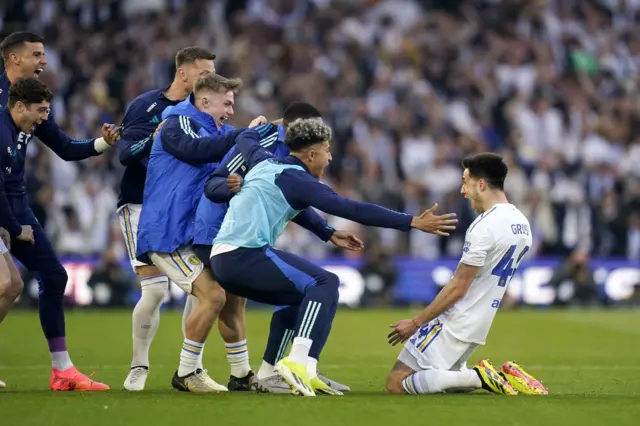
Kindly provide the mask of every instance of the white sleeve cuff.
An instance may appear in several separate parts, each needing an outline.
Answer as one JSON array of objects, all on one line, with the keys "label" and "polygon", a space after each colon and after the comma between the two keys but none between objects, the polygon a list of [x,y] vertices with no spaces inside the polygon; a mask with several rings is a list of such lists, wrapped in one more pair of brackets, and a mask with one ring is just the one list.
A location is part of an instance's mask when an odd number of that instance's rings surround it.
[{"label": "white sleeve cuff", "polygon": [[105,141],[106,140],[102,137],[95,139],[94,143],[94,147],[95,149],[98,153],[102,153],[107,150],[111,148],[111,145]]}]

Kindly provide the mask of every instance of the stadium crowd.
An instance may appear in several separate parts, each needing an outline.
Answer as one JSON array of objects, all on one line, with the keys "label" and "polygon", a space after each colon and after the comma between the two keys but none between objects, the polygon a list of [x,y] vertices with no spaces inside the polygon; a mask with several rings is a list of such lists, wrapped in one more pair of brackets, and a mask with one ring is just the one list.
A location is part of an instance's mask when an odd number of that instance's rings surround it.
[{"label": "stadium crowd", "polygon": [[[489,150],[504,153],[509,163],[507,190],[510,201],[523,211],[534,227],[534,255],[563,255],[575,249],[587,250],[595,257],[614,256],[640,260],[640,115],[639,79],[640,58],[640,0],[126,0],[18,0],[0,2],[0,30],[3,35],[23,29],[45,36],[48,65],[42,77],[57,93],[53,108],[58,122],[75,138],[96,137],[103,122],[120,122],[128,101],[147,89],[170,85],[174,70],[173,58],[177,49],[189,45],[205,46],[217,53],[216,68],[220,74],[245,80],[231,123],[242,127],[259,114],[276,119],[289,102],[302,99],[317,106],[334,129],[333,161],[327,182],[344,195],[412,213],[438,202],[441,212],[456,212],[461,220],[456,235],[446,239],[431,235],[369,229],[331,217],[331,225],[359,233],[375,252],[399,253],[428,258],[460,255],[465,230],[474,216],[460,193],[461,159],[468,154]],[[126,252],[115,214],[118,178],[123,171],[114,152],[78,163],[66,163],[37,144],[30,144],[27,184],[35,213],[52,236],[59,255],[86,255],[104,253],[125,258]],[[291,226],[278,245],[297,253],[321,258],[332,249],[305,231]]]}]

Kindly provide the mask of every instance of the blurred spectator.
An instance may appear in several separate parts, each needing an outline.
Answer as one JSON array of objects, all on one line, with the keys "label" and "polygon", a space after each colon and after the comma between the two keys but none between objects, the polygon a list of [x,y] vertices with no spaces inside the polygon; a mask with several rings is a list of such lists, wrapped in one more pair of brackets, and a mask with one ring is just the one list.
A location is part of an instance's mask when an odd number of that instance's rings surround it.
[{"label": "blurred spectator", "polygon": [[570,255],[555,271],[548,285],[555,289],[556,296],[553,305],[571,305],[588,306],[596,304],[598,300],[597,287],[593,277],[593,272],[590,263],[589,257],[587,252],[582,250],[575,250]]},{"label": "blurred spectator", "polygon": [[385,251],[381,245],[375,245],[366,250],[365,255],[365,262],[360,271],[365,281],[365,290],[361,300],[361,305],[365,307],[389,305],[392,300],[392,290],[398,275],[397,269],[389,252]]},{"label": "blurred spectator", "polygon": [[[536,240],[532,255],[564,255],[578,248],[597,256],[621,256],[636,259],[640,256],[640,138],[640,77],[640,33],[638,29],[639,1],[575,0],[152,0],[25,0],[0,3],[0,33],[29,29],[45,36],[49,64],[43,78],[58,93],[53,106],[59,123],[78,139],[96,135],[102,122],[120,122],[127,103],[144,90],[168,85],[173,75],[173,53],[186,45],[203,45],[218,53],[217,68],[222,75],[243,77],[246,85],[238,100],[233,124],[241,126],[260,113],[275,118],[290,101],[303,100],[315,104],[334,128],[334,161],[325,180],[345,195],[416,213],[438,201],[442,211],[458,212],[461,220],[455,235],[448,239],[412,233],[411,237],[388,230],[367,230],[337,218],[328,218],[332,225],[349,228],[365,238],[368,245],[380,243],[387,251],[424,257],[458,256],[461,237],[474,215],[459,193],[462,157],[487,149],[505,154],[511,170],[506,185],[510,200],[530,218]],[[34,142],[29,147],[27,186],[35,211],[63,253],[93,254],[121,243],[119,234],[111,232],[117,183],[121,170],[114,153],[80,163],[65,163]],[[279,241],[289,249],[315,257],[331,254],[332,250],[293,226]]]},{"label": "blurred spectator", "polygon": [[93,290],[93,304],[97,306],[121,307],[128,305],[129,294],[135,283],[131,273],[123,269],[122,264],[119,260],[115,251],[111,250],[107,250],[101,258],[100,262],[93,272],[88,281],[88,286]]}]

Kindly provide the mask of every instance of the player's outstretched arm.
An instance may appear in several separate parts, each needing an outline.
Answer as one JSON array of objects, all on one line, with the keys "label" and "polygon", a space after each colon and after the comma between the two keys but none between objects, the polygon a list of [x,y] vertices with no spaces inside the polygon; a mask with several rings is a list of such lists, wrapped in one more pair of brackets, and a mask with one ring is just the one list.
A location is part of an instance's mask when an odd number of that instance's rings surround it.
[{"label": "player's outstretched arm", "polygon": [[390,210],[375,204],[359,202],[341,196],[336,193],[328,186],[319,181],[306,172],[291,169],[283,171],[276,181],[291,206],[297,209],[301,209],[311,206],[330,214],[357,222],[363,225],[396,229],[403,231],[409,231],[412,227],[427,232],[447,236],[446,231],[455,229],[455,214],[449,214],[437,217],[433,213],[438,205],[419,216],[415,217],[411,215]]},{"label": "player's outstretched arm", "polygon": [[224,156],[235,143],[236,136],[244,129],[237,129],[225,135],[221,135],[202,137],[198,137],[194,129],[191,119],[181,116],[173,116],[167,119],[160,133],[160,142],[164,150],[179,160],[192,165],[200,165],[220,162]]},{"label": "player's outstretched arm", "polygon": [[71,138],[60,128],[50,114],[49,118],[36,127],[34,135],[47,146],[51,149],[61,158],[66,161],[79,161],[91,157],[99,155],[111,147],[114,143],[113,135],[110,131],[110,125],[103,125],[102,132],[102,136],[98,138],[80,140]]},{"label": "player's outstretched arm", "polygon": [[428,306],[412,319],[405,319],[389,326],[394,329],[388,336],[390,344],[395,345],[399,343],[403,343],[416,332],[418,328],[436,318],[451,307],[463,297],[479,271],[480,267],[459,263],[457,270],[449,283],[441,290],[433,301]]},{"label": "player's outstretched arm", "polygon": [[293,222],[315,234],[319,238],[325,242],[329,241],[336,231],[333,227],[329,226],[326,220],[325,220],[316,212],[311,208],[306,208],[299,213],[292,221]]}]

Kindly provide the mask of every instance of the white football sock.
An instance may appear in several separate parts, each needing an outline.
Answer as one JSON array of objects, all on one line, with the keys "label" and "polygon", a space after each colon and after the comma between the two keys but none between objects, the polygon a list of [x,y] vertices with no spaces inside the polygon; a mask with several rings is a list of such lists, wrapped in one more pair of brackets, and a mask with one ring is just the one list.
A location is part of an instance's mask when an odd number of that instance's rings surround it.
[{"label": "white football sock", "polygon": [[[182,330],[184,338],[186,339],[186,322],[189,315],[194,308],[197,304],[198,300],[195,296],[188,294],[185,303],[182,319]],[[203,364],[203,360],[204,344],[203,342],[201,351],[198,359],[197,368],[204,369]]]},{"label": "white football sock", "polygon": [[274,365],[270,364],[267,362],[263,360],[260,368],[257,373],[257,378],[260,380],[264,379],[264,378],[276,375]]},{"label": "white football sock", "polygon": [[73,365],[69,355],[68,351],[62,351],[58,352],[50,352],[52,363],[52,368],[62,371],[66,370],[72,367]]},{"label": "white football sock", "polygon": [[469,392],[481,388],[482,384],[477,374],[474,370],[453,371],[439,370],[426,370],[415,373],[403,380],[402,385],[406,392],[412,394],[427,394],[447,392]]},{"label": "white football sock", "polygon": [[299,337],[295,337],[291,348],[290,353],[288,358],[292,361],[306,366],[308,363],[308,355],[312,344],[312,340],[307,338]]},{"label": "white football sock", "polygon": [[183,377],[197,370],[199,357],[203,347],[203,343],[195,342],[185,338],[184,340],[182,349],[180,355],[180,362],[178,372],[178,377]]},{"label": "white football sock", "polygon": [[141,279],[141,297],[134,308],[132,316],[133,346],[133,358],[130,367],[143,366],[149,367],[149,351],[151,344],[159,326],[160,318],[160,309],[162,305],[169,282],[167,277],[165,275]]},{"label": "white football sock", "polygon": [[317,359],[310,357],[308,359],[307,369],[309,377],[309,379],[314,379],[312,378],[317,377],[317,363],[318,363]]},{"label": "white football sock", "polygon": [[237,378],[243,378],[247,376],[251,370],[249,362],[249,356],[247,342],[245,338],[243,341],[232,343],[225,343],[225,349],[227,358],[230,365],[230,374]]}]

